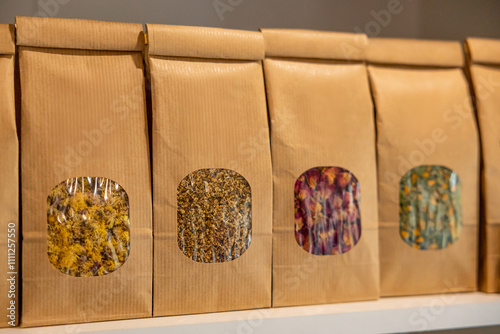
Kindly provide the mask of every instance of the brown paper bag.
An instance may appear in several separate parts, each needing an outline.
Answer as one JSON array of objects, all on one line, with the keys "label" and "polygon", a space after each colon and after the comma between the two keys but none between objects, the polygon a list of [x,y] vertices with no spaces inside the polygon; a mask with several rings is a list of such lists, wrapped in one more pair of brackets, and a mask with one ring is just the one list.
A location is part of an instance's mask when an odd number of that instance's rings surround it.
[{"label": "brown paper bag", "polygon": [[500,189],[500,104],[500,40],[469,38],[466,43],[466,48],[468,52],[469,67],[476,99],[478,119],[480,128],[483,158],[482,183],[483,209],[480,244],[480,258],[479,287],[482,292],[500,292],[500,215],[498,190]]},{"label": "brown paper bag", "polygon": [[136,24],[113,23],[73,20],[17,17],[17,21],[22,97],[22,130],[23,262],[23,291],[22,326],[34,326],[144,317],[152,316],[152,207],[148,149],[148,134],[146,116],[142,25]]},{"label": "brown paper bag", "polygon": [[264,56],[263,40],[259,33],[218,29],[155,25],[147,25],[148,37],[148,60],[151,79],[153,116],[153,164],[155,237],[154,316],[221,311],[268,307],[271,303],[271,236],[272,192],[270,150],[264,83],[261,62]]},{"label": "brown paper bag", "polygon": [[264,66],[270,116],[274,185],[273,260],[273,307],[378,299],[379,292],[376,167],[375,138],[373,110],[363,53],[368,40],[365,35],[293,30],[263,29],[266,51]]},{"label": "brown paper bag", "polygon": [[421,41],[390,39],[372,39],[367,53],[372,90],[376,108],[378,161],[381,281],[381,295],[386,296],[441,293],[455,291],[472,291],[476,289],[477,263],[479,164],[478,138],[468,86],[463,71],[463,55],[459,42]]},{"label": "brown paper bag", "polygon": [[14,56],[15,52],[14,35],[14,25],[0,25],[0,148],[2,158],[0,162],[0,229],[0,251],[2,255],[0,259],[1,278],[0,283],[0,309],[2,310],[0,320],[0,327],[18,326],[18,283],[19,279],[18,270],[18,261],[19,209],[18,146],[15,113],[14,72]]}]

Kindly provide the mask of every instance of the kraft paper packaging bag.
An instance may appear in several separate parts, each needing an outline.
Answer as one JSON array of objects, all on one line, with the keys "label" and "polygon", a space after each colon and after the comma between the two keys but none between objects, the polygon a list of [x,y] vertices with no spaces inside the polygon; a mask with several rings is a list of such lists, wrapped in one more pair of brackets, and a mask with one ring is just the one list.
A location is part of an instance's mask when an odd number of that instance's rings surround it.
[{"label": "kraft paper packaging bag", "polygon": [[23,225],[23,269],[22,326],[34,326],[144,317],[152,316],[152,208],[144,70],[142,52],[144,44],[142,25],[75,20],[17,17],[17,42],[19,49],[22,98],[21,144]]},{"label": "kraft paper packaging bag", "polygon": [[356,34],[293,30],[263,29],[266,51],[264,66],[270,116],[274,189],[273,254],[273,307],[376,299],[379,295],[379,283],[375,131],[373,109],[364,57],[367,40],[366,35]]},{"label": "kraft paper packaging bag", "polygon": [[261,62],[264,57],[264,44],[260,33],[219,29],[148,24],[148,67],[151,82],[153,137],[153,168],[155,261],[154,278],[154,316],[235,310],[268,307],[271,303],[272,175],[264,82]]},{"label": "kraft paper packaging bag", "polygon": [[0,285],[0,307],[2,316],[0,318],[0,327],[6,327],[17,326],[19,305],[18,300],[18,286],[19,278],[18,269],[19,211],[18,142],[16,127],[15,108],[14,69],[14,56],[15,52],[14,31],[14,25],[0,25],[0,150],[2,157],[0,161],[0,250],[2,254],[0,261],[1,278]]},{"label": "kraft paper packaging bag", "polygon": [[389,39],[370,39],[367,57],[370,63],[369,73],[376,110],[378,160],[381,288],[381,296],[413,295],[477,290],[477,266],[479,203],[479,156],[478,137],[468,85],[463,70],[463,53],[459,42]]},{"label": "kraft paper packaging bag", "polygon": [[479,287],[482,292],[499,292],[500,270],[500,210],[499,203],[500,197],[496,194],[500,188],[500,64],[500,40],[469,38],[466,43],[470,73],[475,94],[483,155],[482,186],[483,211],[480,238],[480,258]]}]

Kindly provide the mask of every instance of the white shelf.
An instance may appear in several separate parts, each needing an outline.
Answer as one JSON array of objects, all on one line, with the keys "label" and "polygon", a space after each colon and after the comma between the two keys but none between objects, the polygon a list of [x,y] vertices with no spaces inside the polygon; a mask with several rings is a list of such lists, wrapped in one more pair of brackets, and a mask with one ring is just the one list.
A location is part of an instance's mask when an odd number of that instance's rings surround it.
[{"label": "white shelf", "polygon": [[104,334],[130,334],[134,333],[149,334],[196,334],[200,333],[209,334],[214,333],[221,334],[232,333],[243,334],[284,333],[290,334],[299,333],[395,333],[500,325],[500,294],[471,293],[449,294],[425,296],[386,298],[375,301],[267,309],[156,318],[128,320],[75,325],[20,329],[0,329],[0,334],[16,333],[45,334],[93,333]]}]

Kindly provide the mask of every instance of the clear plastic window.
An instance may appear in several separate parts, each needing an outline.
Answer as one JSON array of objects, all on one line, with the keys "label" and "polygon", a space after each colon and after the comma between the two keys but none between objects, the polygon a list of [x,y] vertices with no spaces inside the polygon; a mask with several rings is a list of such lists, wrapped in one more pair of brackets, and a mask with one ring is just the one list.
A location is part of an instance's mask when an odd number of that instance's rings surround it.
[{"label": "clear plastic window", "polygon": [[460,234],[462,226],[461,203],[461,184],[458,175],[450,169],[442,166],[424,165],[412,169],[403,176],[400,182],[400,237],[409,245],[420,250],[435,249],[443,249],[457,240]]},{"label": "clear plastic window", "polygon": [[77,177],[66,180],[54,187],[47,198],[47,207],[48,257],[51,264],[62,273],[77,277],[102,276],[110,273],[121,267],[129,256],[130,246],[129,198],[126,192],[118,183],[103,177]]},{"label": "clear plastic window", "polygon": [[243,176],[231,170],[225,169],[200,169],[186,176],[178,186],[177,198],[178,246],[185,256],[197,262],[208,263],[226,262],[234,260],[241,256],[248,248],[251,242],[252,230],[251,190],[249,184]]},{"label": "clear plastic window", "polygon": [[338,167],[316,167],[308,170],[299,177],[295,184],[295,237],[298,244],[306,251],[315,255],[330,255],[346,253],[357,244],[361,236],[361,223],[359,207],[360,199],[360,184],[354,175],[346,169]]}]

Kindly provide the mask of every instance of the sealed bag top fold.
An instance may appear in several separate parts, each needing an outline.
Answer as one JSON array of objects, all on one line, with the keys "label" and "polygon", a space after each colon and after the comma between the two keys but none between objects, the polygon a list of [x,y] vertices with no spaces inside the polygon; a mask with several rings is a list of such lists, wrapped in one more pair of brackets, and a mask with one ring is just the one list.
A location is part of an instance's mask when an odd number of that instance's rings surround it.
[{"label": "sealed bag top fold", "polygon": [[141,24],[108,22],[73,19],[45,18],[37,17],[16,17],[17,33],[17,45],[22,46],[49,48],[95,50],[116,51],[142,51],[144,47],[143,29]]},{"label": "sealed bag top fold", "polygon": [[264,43],[261,34],[257,32],[212,28],[147,24],[148,43],[149,55],[157,56],[199,58],[242,60],[262,60],[264,57]]},{"label": "sealed bag top fold", "polygon": [[500,64],[500,39],[472,38],[467,38],[466,43],[468,50],[469,56],[472,63],[493,64]]},{"label": "sealed bag top fold", "polygon": [[0,24],[0,54],[7,55],[13,55],[15,52],[15,39],[14,26],[12,25],[4,24]]},{"label": "sealed bag top fold", "polygon": [[387,38],[370,38],[367,50],[367,60],[371,63],[401,65],[426,66],[433,67],[461,67],[465,64],[461,44],[457,41],[444,41],[422,40]]},{"label": "sealed bag top fold", "polygon": [[361,61],[365,59],[365,51],[368,41],[367,36],[363,34],[330,32],[303,30],[285,29],[261,29],[264,38],[267,57],[278,57],[301,58],[342,60]]}]

